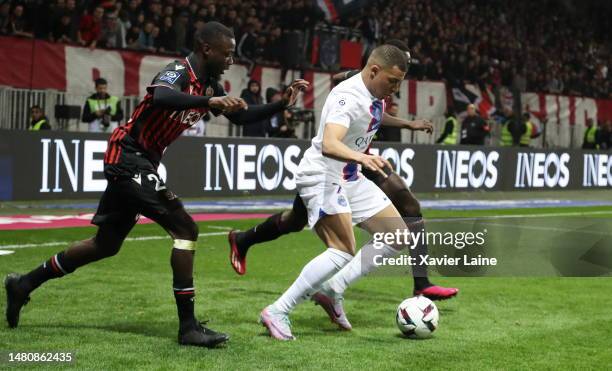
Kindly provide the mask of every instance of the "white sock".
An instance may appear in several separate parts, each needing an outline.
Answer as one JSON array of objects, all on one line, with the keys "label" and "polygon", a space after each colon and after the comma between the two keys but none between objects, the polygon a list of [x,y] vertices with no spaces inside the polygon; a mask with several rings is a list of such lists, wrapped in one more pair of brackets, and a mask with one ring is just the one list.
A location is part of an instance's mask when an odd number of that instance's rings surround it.
[{"label": "white sock", "polygon": [[[375,257],[380,256],[387,258],[397,255],[399,251],[387,245],[383,245],[382,249],[374,249],[372,241],[368,241],[357,253],[354,258],[337,273],[322,285],[326,291],[331,291],[336,296],[340,298],[349,285],[350,285],[362,277],[368,274],[379,266],[375,264]],[[376,261],[380,261],[379,257]]]},{"label": "white sock", "polygon": [[349,262],[354,257],[345,252],[333,248],[329,248],[305,265],[297,279],[294,282],[273,305],[279,311],[287,314],[293,310],[295,306],[305,300],[311,295],[319,290],[321,284],[327,280]]}]

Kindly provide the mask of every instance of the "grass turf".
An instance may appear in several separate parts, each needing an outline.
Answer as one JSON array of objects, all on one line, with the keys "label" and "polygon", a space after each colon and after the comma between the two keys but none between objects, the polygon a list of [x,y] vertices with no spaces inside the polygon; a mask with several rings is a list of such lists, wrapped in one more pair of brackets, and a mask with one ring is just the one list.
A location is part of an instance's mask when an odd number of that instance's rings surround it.
[{"label": "grass turf", "polygon": [[[400,338],[394,322],[395,309],[401,300],[411,295],[412,286],[410,277],[382,276],[364,278],[347,291],[345,306],[355,330],[349,333],[337,331],[320,308],[305,302],[291,315],[297,342],[273,341],[256,321],[260,310],[282,293],[299,273],[304,264],[321,251],[321,244],[311,231],[302,231],[257,247],[249,252],[248,275],[238,277],[229,266],[226,239],[224,235],[201,236],[196,261],[197,312],[201,320],[210,319],[209,327],[230,333],[232,338],[226,347],[212,350],[178,346],[176,342],[176,315],[172,294],[169,261],[170,239],[126,242],[118,256],[82,268],[69,277],[50,281],[32,295],[32,302],[23,309],[20,327],[14,331],[0,325],[0,351],[76,351],[76,363],[70,366],[85,369],[291,369],[295,368],[392,369],[605,369],[612,364],[609,342],[612,331],[610,277],[588,278],[435,278],[436,283],[458,287],[462,290],[456,299],[438,303],[441,315],[440,326],[433,339],[419,341]],[[78,240],[91,236],[92,227],[54,230],[0,232],[0,245]],[[13,255],[0,256],[0,274],[27,271],[61,249],[57,247],[18,248]],[[542,213],[609,211],[612,217],[612,208],[569,208],[538,210],[497,210],[456,212],[428,211],[429,218]],[[219,233],[219,226],[245,229],[256,221],[200,223],[200,233]],[[164,235],[163,230],[155,225],[138,225],[129,237]],[[3,293],[0,304],[4,308],[5,298]],[[29,365],[42,368],[49,365]]]}]

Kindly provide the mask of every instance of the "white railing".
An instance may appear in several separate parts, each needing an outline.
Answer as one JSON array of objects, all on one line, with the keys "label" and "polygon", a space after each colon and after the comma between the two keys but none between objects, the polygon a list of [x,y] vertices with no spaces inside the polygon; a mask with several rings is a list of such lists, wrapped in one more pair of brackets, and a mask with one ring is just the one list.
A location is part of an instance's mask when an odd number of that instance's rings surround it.
[{"label": "white railing", "polygon": [[[5,87],[0,87],[0,128],[5,129],[11,129],[24,130],[28,128],[30,120],[30,108],[35,105],[40,106],[49,120],[52,128],[56,130],[79,131],[88,131],[88,125],[81,122],[80,117],[75,117],[68,119],[55,117],[56,106],[64,105],[77,106],[82,108],[88,96],[71,94],[55,90],[34,90]],[[120,104],[126,115],[131,113],[138,103],[138,98],[134,97],[121,97]]]},{"label": "white railing", "polygon": [[[60,105],[77,106],[81,108],[81,112],[88,95],[71,94],[55,90],[31,90],[0,86],[0,129],[26,130],[30,122],[30,108],[34,105],[40,106],[49,120],[53,130],[74,131],[84,132],[88,131],[88,125],[82,122],[80,116],[68,119],[55,117],[56,106]],[[241,136],[242,129],[235,125],[231,125],[225,117],[211,115],[211,120],[206,123],[206,135],[220,137]],[[127,120],[139,102],[139,97],[128,96],[120,98],[120,104],[124,113],[124,120]],[[313,129],[307,130],[300,126],[295,132],[301,139],[313,134]]]},{"label": "white railing", "polygon": [[[82,109],[88,95],[71,94],[55,90],[31,90],[0,86],[0,129],[27,130],[30,120],[30,109],[34,104],[42,107],[54,130],[75,131],[88,131],[88,124],[81,122],[80,116],[69,119],[56,119],[55,114],[56,105],[78,106]],[[584,128],[578,125],[562,128],[557,125],[548,125],[546,134],[531,141],[530,146],[537,148],[545,147],[550,148],[581,148]],[[223,116],[216,117],[211,114],[211,121],[206,123],[205,135],[213,137],[241,137],[242,130],[239,126],[233,125]],[[428,135],[422,132],[412,132],[404,130],[402,134],[402,142],[418,144],[433,144],[444,128],[444,116],[432,117],[435,130],[433,135]],[[120,98],[120,104],[127,120],[139,102],[139,97],[128,96]],[[296,129],[296,134],[299,139],[309,139],[316,134],[317,122],[305,126],[301,123]],[[487,145],[498,146],[501,133],[501,125],[492,125],[492,135],[484,141]],[[564,135],[569,137],[569,145],[560,145],[562,136],[558,131],[567,130]]]}]

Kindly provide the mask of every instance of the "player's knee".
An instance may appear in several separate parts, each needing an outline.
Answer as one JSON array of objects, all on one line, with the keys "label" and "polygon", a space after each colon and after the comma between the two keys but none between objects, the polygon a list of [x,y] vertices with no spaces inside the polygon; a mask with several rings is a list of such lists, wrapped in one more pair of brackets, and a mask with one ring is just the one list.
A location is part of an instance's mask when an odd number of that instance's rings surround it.
[{"label": "player's knee", "polygon": [[193,241],[197,241],[199,234],[199,226],[193,221],[189,223],[183,228],[184,230],[179,237],[182,239]]},{"label": "player's knee", "polygon": [[395,194],[395,195],[392,199],[394,205],[402,217],[417,217],[421,216],[421,210],[419,201],[414,198],[411,193],[407,190],[403,190]]},{"label": "player's knee", "polygon": [[415,199],[412,199],[408,200],[403,200],[399,206],[398,211],[402,217],[417,217],[421,215],[420,203],[416,200]]},{"label": "player's knee", "polygon": [[199,234],[199,228],[197,224],[190,218],[182,222],[180,226],[177,226],[177,230],[172,234],[175,241],[179,240],[180,241],[190,241],[194,242],[197,241]]}]

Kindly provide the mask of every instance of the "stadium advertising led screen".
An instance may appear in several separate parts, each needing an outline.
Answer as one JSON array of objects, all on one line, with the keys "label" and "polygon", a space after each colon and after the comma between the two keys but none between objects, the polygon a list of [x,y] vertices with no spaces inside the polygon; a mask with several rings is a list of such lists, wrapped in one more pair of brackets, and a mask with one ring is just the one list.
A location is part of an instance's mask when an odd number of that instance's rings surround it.
[{"label": "stadium advertising led screen", "polygon": [[[523,190],[612,188],[612,160],[609,155],[571,150],[546,150],[503,148],[482,148],[412,145],[374,143],[370,151],[389,160],[395,170],[411,189],[420,192],[463,190],[495,190],[504,191]],[[168,149],[158,171],[163,179],[182,197],[196,197],[212,195],[260,195],[269,193],[288,194],[295,191],[295,171],[308,142],[296,140],[277,140],[209,138],[180,138],[177,144]],[[0,155],[11,166],[5,166],[0,177],[12,186],[12,194],[2,196],[6,199],[49,199],[59,196],[69,198],[90,197],[98,195],[106,188],[102,158],[108,144],[104,135],[71,133],[36,134],[16,132],[3,132],[0,140],[3,150]]]}]

